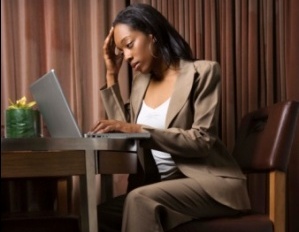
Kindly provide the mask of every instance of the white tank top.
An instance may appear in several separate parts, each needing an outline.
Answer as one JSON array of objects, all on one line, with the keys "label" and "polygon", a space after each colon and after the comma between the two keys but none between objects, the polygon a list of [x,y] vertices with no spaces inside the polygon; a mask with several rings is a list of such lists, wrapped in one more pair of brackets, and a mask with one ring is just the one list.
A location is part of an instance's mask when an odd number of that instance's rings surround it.
[{"label": "white tank top", "polygon": [[[144,101],[143,102],[140,112],[137,119],[137,123],[153,127],[159,129],[165,129],[165,126],[166,116],[170,100],[171,99],[169,99],[155,109],[154,109],[146,105]],[[161,176],[161,180],[169,177],[177,173],[179,171],[178,170],[170,154],[156,150],[151,149],[151,151],[159,172]]]}]

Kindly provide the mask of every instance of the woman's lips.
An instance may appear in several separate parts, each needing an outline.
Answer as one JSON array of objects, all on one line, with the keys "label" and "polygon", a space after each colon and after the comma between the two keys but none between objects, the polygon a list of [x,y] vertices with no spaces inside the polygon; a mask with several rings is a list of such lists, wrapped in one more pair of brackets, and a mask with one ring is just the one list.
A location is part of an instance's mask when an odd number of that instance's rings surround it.
[{"label": "woman's lips", "polygon": [[140,65],[140,64],[141,63],[137,62],[131,65],[133,69],[137,71],[139,69]]}]

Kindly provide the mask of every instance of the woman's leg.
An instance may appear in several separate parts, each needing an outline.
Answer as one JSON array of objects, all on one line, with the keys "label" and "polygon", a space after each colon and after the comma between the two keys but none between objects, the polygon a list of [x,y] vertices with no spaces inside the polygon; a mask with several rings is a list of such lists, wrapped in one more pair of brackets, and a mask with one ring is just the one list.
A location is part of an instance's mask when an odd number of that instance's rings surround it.
[{"label": "woman's leg", "polygon": [[189,178],[184,178],[175,180],[163,181],[158,183],[145,186],[136,189],[130,192],[127,196],[124,207],[122,227],[122,232],[159,232],[166,231],[180,224],[196,218],[203,218],[237,214],[238,212],[215,201],[205,193],[199,183]]},{"label": "woman's leg", "polygon": [[98,208],[98,218],[99,232],[120,232],[121,230],[123,207],[126,195],[121,195],[99,205]]}]

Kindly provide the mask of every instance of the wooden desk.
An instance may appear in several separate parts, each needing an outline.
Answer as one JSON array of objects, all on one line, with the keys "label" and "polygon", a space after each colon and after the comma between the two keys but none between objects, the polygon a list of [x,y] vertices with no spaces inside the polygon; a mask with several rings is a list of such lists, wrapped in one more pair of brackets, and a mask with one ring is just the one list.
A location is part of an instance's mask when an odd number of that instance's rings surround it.
[{"label": "wooden desk", "polygon": [[[82,232],[98,232],[95,174],[100,173],[108,174],[117,173],[132,173],[136,172],[137,164],[137,153],[138,141],[121,139],[75,138],[29,138],[15,139],[1,138],[1,178],[41,177],[67,176],[80,175],[80,185],[81,207],[80,205]],[[118,159],[123,156],[121,160]]]}]

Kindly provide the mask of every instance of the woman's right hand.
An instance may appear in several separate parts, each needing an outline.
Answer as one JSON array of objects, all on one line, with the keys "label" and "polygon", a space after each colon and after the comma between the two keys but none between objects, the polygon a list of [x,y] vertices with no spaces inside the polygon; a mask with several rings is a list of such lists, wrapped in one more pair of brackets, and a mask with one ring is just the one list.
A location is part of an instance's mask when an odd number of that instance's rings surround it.
[{"label": "woman's right hand", "polygon": [[107,79],[107,83],[108,87],[117,82],[118,75],[123,59],[123,53],[119,51],[117,55],[116,52],[116,46],[113,37],[114,28],[112,27],[109,32],[109,33],[104,42],[103,49],[103,55],[107,71],[106,77]]}]

